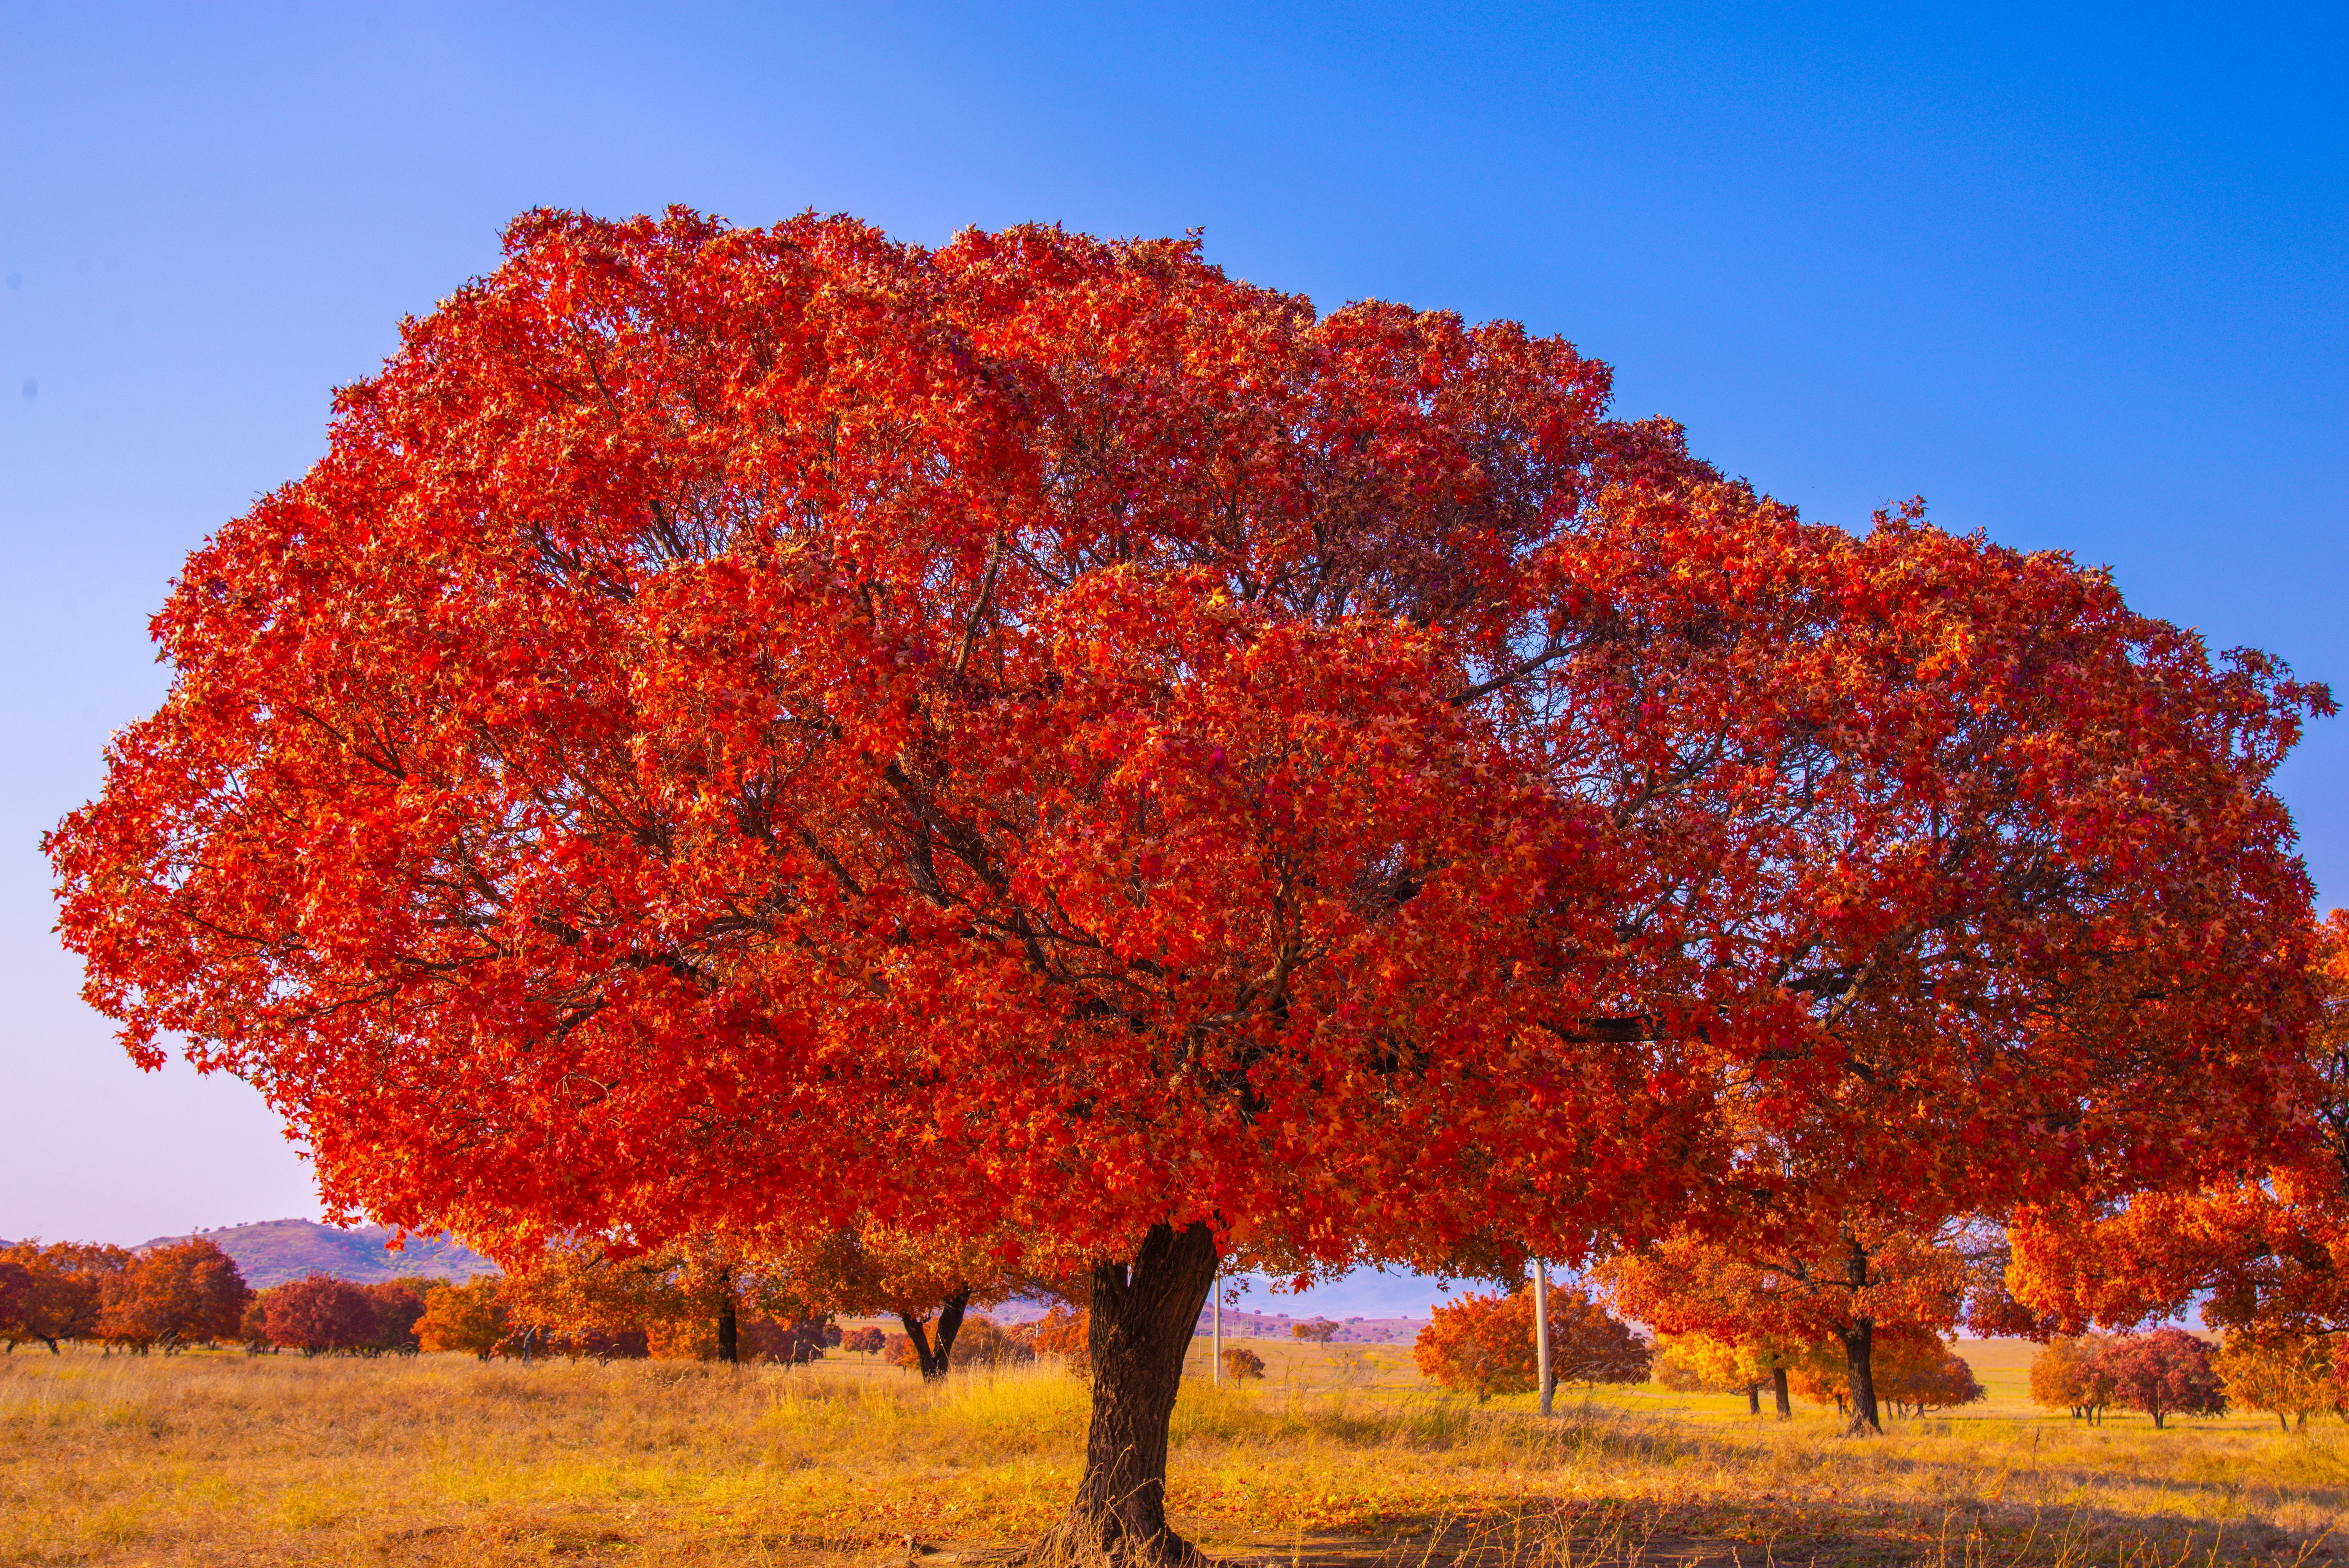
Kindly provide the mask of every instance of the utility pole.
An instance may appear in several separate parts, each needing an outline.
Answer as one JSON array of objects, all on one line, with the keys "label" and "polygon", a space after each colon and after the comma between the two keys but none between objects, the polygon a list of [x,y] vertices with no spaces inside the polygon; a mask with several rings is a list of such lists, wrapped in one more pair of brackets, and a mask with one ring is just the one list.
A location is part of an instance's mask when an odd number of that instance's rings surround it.
[{"label": "utility pole", "polygon": [[1547,1298],[1548,1284],[1546,1264],[1537,1257],[1533,1263],[1537,1386],[1539,1393],[1539,1414],[1546,1418],[1553,1414],[1553,1388],[1551,1377],[1551,1341]]},{"label": "utility pole", "polygon": [[1216,1270],[1212,1295],[1211,1384],[1218,1387],[1222,1379],[1221,1334],[1220,1320],[1221,1289],[1221,1266]]}]

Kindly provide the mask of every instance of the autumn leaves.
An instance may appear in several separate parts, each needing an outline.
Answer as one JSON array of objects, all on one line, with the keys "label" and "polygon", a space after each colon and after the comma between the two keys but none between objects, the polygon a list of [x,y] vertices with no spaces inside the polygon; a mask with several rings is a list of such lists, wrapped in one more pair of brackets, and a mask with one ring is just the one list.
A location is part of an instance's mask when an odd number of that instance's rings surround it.
[{"label": "autumn leaves", "polygon": [[1560,341],[1377,303],[1331,312],[1222,276],[1190,246],[1019,228],[923,251],[842,218],[746,231],[677,211],[621,223],[535,212],[513,226],[504,267],[413,324],[381,376],[341,394],[329,456],[192,557],[156,627],[177,678],[167,706],[117,743],[105,794],[51,835],[66,937],[136,1049],[168,1033],[262,1084],[310,1140],[329,1198],[397,1222],[454,1226],[517,1253],[564,1233],[651,1248],[688,1235],[802,1236],[866,1224],[1034,1253],[1071,1278],[1158,1251],[1288,1270],[1384,1257],[1457,1270],[1708,1235],[1801,1247],[2005,1210],[2054,1182],[2098,1202],[2273,1137],[2306,1019],[2307,889],[2267,776],[2323,692],[2129,613],[2102,577],[1890,515],[1862,537],[1807,523],[1688,456],[1674,426],[1608,418],[1608,372]]}]

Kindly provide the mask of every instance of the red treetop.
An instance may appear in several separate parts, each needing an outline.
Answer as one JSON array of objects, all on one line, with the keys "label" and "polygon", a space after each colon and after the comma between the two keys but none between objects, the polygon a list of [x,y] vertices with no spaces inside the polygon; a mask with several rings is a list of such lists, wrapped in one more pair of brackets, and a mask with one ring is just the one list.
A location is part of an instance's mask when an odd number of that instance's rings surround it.
[{"label": "red treetop", "polygon": [[2095,1353],[2095,1369],[2111,1380],[2116,1403],[2149,1414],[2158,1429],[2169,1414],[2222,1414],[2226,1408],[2224,1390],[2212,1365],[2209,1348],[2189,1332],[2167,1326],[2144,1335],[2120,1335],[2100,1344]]},{"label": "red treetop", "polygon": [[616,224],[541,211],[512,225],[503,267],[415,323],[381,376],[341,393],[327,456],[191,556],[154,629],[175,675],[163,709],[117,738],[104,792],[47,841],[88,995],[150,1064],[161,1034],[258,1084],[307,1140],[330,1203],[404,1225],[451,1225],[512,1260],[565,1232],[641,1249],[694,1234],[780,1240],[854,1222],[906,1236],[1001,1237],[1024,1267],[1089,1270],[1095,1412],[1069,1547],[1168,1555],[1162,1487],[1174,1387],[1220,1248],[1274,1267],[1390,1258],[1484,1270],[1667,1231],[1919,1230],[2059,1183],[2095,1196],[2163,1179],[2193,1127],[2194,1157],[2235,1152],[2269,1130],[2305,1016],[2305,882],[2267,776],[2323,692],[2128,611],[2104,577],[1888,517],[1864,539],[1813,526],[1688,458],[1674,427],[1608,419],[1609,373],[1560,341],[1377,303],[1332,312],[1223,277],[1189,245],[1014,229],[924,252],[840,218],[746,232],[677,211]]},{"label": "red treetop", "polygon": [[309,1353],[361,1348],[376,1343],[379,1315],[376,1301],[365,1288],[319,1273],[291,1282],[262,1294],[266,1337],[274,1345],[297,1346]]},{"label": "red treetop", "polygon": [[2111,1190],[2149,1179],[2185,1124],[2218,1145],[2261,1124],[2303,1008],[2294,939],[2308,893],[2266,777],[2321,692],[2127,611],[2104,577],[1891,518],[1863,539],[1809,525],[1686,457],[1674,428],[1608,419],[1609,373],[1558,341],[1375,303],[1332,312],[1223,277],[1189,246],[1013,229],[924,252],[840,218],[746,232],[677,211],[618,224],[543,211],[515,222],[503,268],[413,323],[381,376],[341,392],[327,457],[191,556],[154,629],[176,676],[164,708],[117,738],[105,793],[51,836],[66,938],[142,1061],[177,1031],[198,1063],[251,1078],[307,1138],[334,1204],[516,1247],[574,1229],[645,1245],[711,1229],[828,1227],[855,1202],[911,1233],[1035,1234],[1079,1257],[1126,1257],[1150,1225],[1199,1221],[1263,1261],[1580,1253],[1594,1230],[1742,1223],[1778,1187],[1924,1224],[2053,1181]]},{"label": "red treetop", "polygon": [[197,1237],[156,1248],[129,1259],[119,1272],[104,1280],[97,1332],[109,1340],[139,1346],[237,1339],[251,1294],[233,1260],[209,1239]]}]

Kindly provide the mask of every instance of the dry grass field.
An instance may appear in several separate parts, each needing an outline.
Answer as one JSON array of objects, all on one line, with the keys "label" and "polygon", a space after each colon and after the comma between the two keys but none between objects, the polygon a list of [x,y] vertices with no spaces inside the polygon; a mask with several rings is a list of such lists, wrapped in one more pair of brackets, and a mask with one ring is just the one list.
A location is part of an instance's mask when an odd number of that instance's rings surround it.
[{"label": "dry grass field", "polygon": [[[909,1550],[935,1563],[984,1557],[1039,1532],[1071,1489],[1086,1416],[1084,1387],[1056,1368],[957,1377],[939,1389],[857,1356],[796,1371],[660,1362],[486,1364],[454,1357],[375,1360],[207,1354],[150,1358],[22,1350],[0,1359],[0,1563],[137,1564],[905,1564]],[[2126,1415],[2095,1430],[2033,1409],[2022,1394],[2027,1346],[1966,1346],[1994,1398],[1961,1415],[1897,1422],[1883,1440],[1845,1440],[1829,1415],[1753,1422],[1740,1400],[1640,1389],[1564,1398],[1561,1416],[1544,1423],[1523,1398],[1477,1407],[1422,1386],[1402,1347],[1323,1347],[1257,1340],[1268,1377],[1240,1390],[1209,1387],[1202,1351],[1177,1411],[1170,1503],[1184,1528],[1218,1554],[1296,1564],[1672,1563],[1706,1568],[1808,1563],[2146,1568],[2329,1559],[2349,1496],[2349,1429],[2335,1421],[2288,1437],[2263,1417],[2183,1422],[2162,1433]]]}]

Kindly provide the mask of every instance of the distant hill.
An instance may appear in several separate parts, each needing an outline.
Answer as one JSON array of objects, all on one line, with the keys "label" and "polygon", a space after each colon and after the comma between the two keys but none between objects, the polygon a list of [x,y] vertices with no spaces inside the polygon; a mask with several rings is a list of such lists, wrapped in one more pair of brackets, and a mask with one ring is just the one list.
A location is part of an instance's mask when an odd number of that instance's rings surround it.
[{"label": "distant hill", "polygon": [[[1330,1342],[1340,1344],[1413,1344],[1426,1320],[1403,1317],[1368,1318],[1359,1317],[1332,1318],[1312,1314],[1293,1317],[1287,1314],[1269,1314],[1226,1306],[1222,1315],[1222,1329],[1226,1339],[1255,1338],[1291,1339],[1293,1324],[1312,1321],[1337,1321],[1340,1326]],[[1212,1307],[1202,1308],[1197,1332],[1204,1336],[1210,1331]]]},{"label": "distant hill", "polygon": [[[257,1290],[320,1273],[363,1284],[412,1274],[461,1281],[477,1274],[498,1272],[492,1263],[456,1243],[442,1239],[409,1238],[398,1253],[387,1250],[391,1233],[378,1225],[343,1230],[304,1220],[287,1219],[200,1232],[201,1238],[215,1243],[235,1262],[246,1283]],[[148,1241],[145,1247],[185,1241],[189,1236],[164,1236]]]}]

